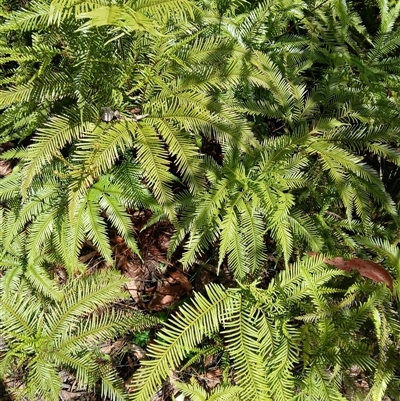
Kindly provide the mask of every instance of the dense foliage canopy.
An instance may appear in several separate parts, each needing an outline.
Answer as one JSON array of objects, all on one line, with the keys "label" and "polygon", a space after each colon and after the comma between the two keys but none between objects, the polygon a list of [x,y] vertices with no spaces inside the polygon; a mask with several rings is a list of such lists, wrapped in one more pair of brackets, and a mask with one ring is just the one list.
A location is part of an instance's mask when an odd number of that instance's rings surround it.
[{"label": "dense foliage canopy", "polygon": [[[0,379],[15,400],[56,401],[62,394],[65,374],[98,399],[145,401],[162,399],[158,392],[168,378],[171,398],[196,400],[379,400],[400,398],[399,358],[400,236],[400,2],[392,0],[267,0],[263,1],[191,0],[2,0],[0,16],[0,142],[1,146],[0,219]],[[161,314],[152,313],[138,301],[136,290],[125,291],[128,257],[148,270],[143,232],[152,227],[155,236],[160,227],[169,227],[168,251],[158,258],[164,263],[151,272],[170,269],[190,293],[186,273],[193,283],[209,267],[216,275],[196,287],[195,295],[171,304],[176,310],[164,323]],[[129,377],[118,368],[118,352],[111,353],[106,345],[123,339],[129,346],[119,353],[130,354],[138,333],[151,326],[146,357]],[[215,388],[205,385],[194,372],[204,359],[213,357],[221,376]],[[139,225],[137,215],[146,216]]]}]

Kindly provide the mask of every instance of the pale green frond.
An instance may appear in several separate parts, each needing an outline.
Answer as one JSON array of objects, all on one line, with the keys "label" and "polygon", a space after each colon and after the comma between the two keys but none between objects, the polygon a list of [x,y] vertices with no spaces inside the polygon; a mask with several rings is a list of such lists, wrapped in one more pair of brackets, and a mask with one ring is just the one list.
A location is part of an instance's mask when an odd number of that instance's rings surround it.
[{"label": "pale green frond", "polygon": [[238,401],[241,399],[240,396],[242,389],[241,387],[237,386],[222,385],[212,390],[210,396],[208,397],[208,401]]},{"label": "pale green frond", "polygon": [[29,250],[28,257],[31,262],[42,254],[45,242],[49,239],[53,231],[54,227],[54,223],[58,214],[60,211],[55,206],[49,210],[43,211],[34,221],[31,225],[26,243]]},{"label": "pale green frond", "polygon": [[228,256],[228,262],[230,267],[233,271],[237,279],[241,281],[247,272],[244,260],[245,256],[244,248],[241,239],[239,223],[235,206],[241,199],[241,194],[238,194],[237,199],[231,199],[230,201],[226,206],[226,210],[220,225],[221,230],[220,235],[219,257],[218,264],[218,269],[222,264],[225,257]]},{"label": "pale green frond", "polygon": [[193,227],[188,239],[185,243],[185,250],[183,255],[180,260],[183,266],[186,267],[192,265],[201,254],[205,251],[217,240],[218,236],[218,229],[213,225],[210,229],[205,226],[200,229],[196,230]]},{"label": "pale green frond", "polygon": [[77,15],[77,19],[90,19],[80,27],[78,31],[85,31],[93,27],[107,26],[107,25],[119,27],[128,32],[137,31],[142,31],[151,33],[153,35],[159,34],[155,21],[147,17],[141,13],[132,9],[126,4],[122,7],[116,4],[111,5],[104,5],[87,12]]},{"label": "pale green frond", "polygon": [[175,381],[173,382],[174,386],[182,392],[185,396],[190,397],[191,401],[206,401],[207,399],[207,394],[205,390],[198,384],[194,381],[192,380],[191,384],[188,384],[180,382]]},{"label": "pale green frond", "polygon": [[175,158],[178,170],[182,175],[183,180],[188,186],[191,192],[195,194],[200,191],[202,179],[201,171],[199,167],[200,158],[198,154],[198,149],[193,144],[189,137],[183,132],[181,132],[170,123],[161,118],[160,120],[155,120],[155,125],[164,139],[172,156]]},{"label": "pale green frond", "polygon": [[39,260],[31,261],[27,266],[25,271],[24,276],[34,287],[46,296],[50,297],[55,300],[60,301],[63,297],[63,293],[57,286],[54,280],[50,278],[46,269],[40,266],[40,258]]},{"label": "pale green frond", "polygon": [[399,247],[395,244],[390,243],[388,240],[384,239],[371,237],[372,238],[359,237],[361,238],[357,238],[357,241],[375,253],[380,257],[384,259],[385,264],[391,267],[399,274],[400,272],[400,251]]},{"label": "pale green frond", "polygon": [[22,204],[20,211],[15,211],[16,219],[8,234],[7,238],[5,240],[5,246],[7,247],[14,239],[28,222],[32,221],[37,216],[49,207],[47,205],[52,203],[56,197],[56,192],[57,188],[52,185],[48,185],[47,187],[39,189],[38,191],[31,196],[27,202]]},{"label": "pale green frond", "polygon": [[70,328],[74,326],[76,319],[85,314],[89,310],[94,310],[103,305],[105,301],[110,302],[117,299],[126,297],[122,290],[122,286],[126,283],[126,279],[115,272],[110,271],[94,275],[96,276],[81,277],[77,280],[71,280],[68,285],[64,290],[66,294],[62,304],[54,306],[54,313],[47,317],[51,323],[46,334],[50,338],[56,339]]},{"label": "pale green frond", "polygon": [[93,189],[88,195],[88,199],[83,217],[83,223],[87,238],[91,240],[101,254],[108,262],[112,264],[113,262],[111,251],[107,234],[107,228],[103,218],[100,213],[100,209],[98,203],[99,196],[93,192],[95,191]]},{"label": "pale green frond", "polygon": [[287,263],[292,252],[293,246],[293,238],[291,230],[289,224],[288,215],[289,217],[290,210],[294,203],[294,199],[292,195],[287,193],[278,192],[279,202],[276,206],[275,210],[271,213],[270,224],[267,223],[267,229],[271,229],[271,234],[274,239],[282,250],[286,263]]},{"label": "pale green frond", "polygon": [[12,15],[11,13],[12,18],[8,18],[8,19],[4,25],[2,25],[2,30],[7,31],[19,29],[23,32],[33,30],[31,29],[45,28],[47,25],[49,6],[48,2],[44,2],[38,1],[39,2],[34,2],[31,5],[29,10],[23,9],[19,10]]},{"label": "pale green frond", "polygon": [[[17,289],[20,283],[21,277],[24,273],[24,269],[20,262],[21,262],[19,258],[15,258],[13,261],[13,266],[8,265],[6,271],[4,272],[0,282],[0,288],[5,297],[7,297]],[[4,267],[1,262],[0,267]]]},{"label": "pale green frond", "polygon": [[180,21],[185,21],[189,16],[193,16],[193,12],[194,4],[187,0],[138,0],[130,2],[133,9],[158,18],[163,21],[166,18],[179,18]]},{"label": "pale green frond", "polygon": [[[80,250],[80,247],[84,240],[83,224],[73,224],[64,215],[62,219],[58,219],[54,222],[56,227],[52,234],[50,245],[54,249],[58,259],[63,261],[63,265],[70,277],[74,276],[78,272],[82,273],[86,269],[85,265],[79,262],[78,258],[78,254]],[[74,234],[78,235],[78,239],[74,237]],[[76,231],[71,228],[71,226],[75,227]]]},{"label": "pale green frond", "polygon": [[178,365],[194,346],[201,342],[204,336],[218,330],[219,325],[224,324],[237,309],[235,294],[216,285],[211,285],[206,288],[209,300],[200,294],[196,294],[191,305],[186,304],[182,306],[179,314],[175,315],[159,334],[159,339],[148,348],[148,357],[153,359],[144,361],[142,366],[134,376],[132,384],[137,390],[133,393],[132,399],[136,401],[147,401],[162,383],[169,374],[170,369],[176,369]]},{"label": "pale green frond", "polygon": [[257,274],[261,269],[266,259],[266,249],[264,241],[265,228],[265,224],[261,215],[256,208],[252,207],[249,202],[243,201],[240,208],[241,214],[240,218],[241,226],[242,241],[244,245],[246,254],[245,264],[248,266],[247,270],[252,274]]},{"label": "pale green frond", "polygon": [[35,331],[37,323],[35,317],[35,313],[38,309],[38,305],[32,302],[32,298],[28,295],[27,297],[26,287],[22,287],[26,294],[19,294],[15,292],[6,297],[3,295],[0,299],[1,310],[0,314],[1,318],[1,324],[4,329],[5,336],[15,336],[10,340],[14,340],[20,336],[26,335],[27,336],[32,335]]},{"label": "pale green frond", "polygon": [[257,313],[249,311],[246,306],[242,301],[230,320],[225,323],[225,328],[223,332],[227,349],[233,361],[233,366],[235,367],[236,383],[243,389],[241,393],[241,399],[263,401],[272,399],[270,389],[267,383],[266,377],[266,373],[258,339],[258,328],[254,325],[254,321],[257,320]]},{"label": "pale green frond", "polygon": [[288,400],[293,398],[294,394],[293,378],[292,369],[295,363],[298,362],[297,349],[297,344],[299,340],[297,329],[283,323],[282,327],[276,327],[277,331],[274,343],[273,360],[269,363],[265,363],[268,370],[267,382],[270,388],[272,399],[283,401]]},{"label": "pale green frond", "polygon": [[61,384],[58,371],[54,369],[54,365],[45,358],[37,356],[28,366],[29,368],[27,378],[27,382],[28,384],[24,392],[32,399],[39,397],[45,401],[52,401],[58,399],[61,389]]},{"label": "pale green frond", "polygon": [[60,94],[65,95],[70,92],[70,81],[68,76],[64,73],[59,73],[51,72],[48,76],[39,78],[33,83],[26,84],[5,90],[0,91],[0,108],[5,108],[12,105],[20,103],[24,103],[34,99],[41,102],[54,100],[60,98]]},{"label": "pale green frond", "polygon": [[87,167],[91,174],[97,177],[110,169],[122,153],[127,149],[132,148],[133,142],[132,132],[127,125],[122,122],[117,122],[110,124],[102,123],[95,127],[92,125],[93,130],[85,130],[85,135],[82,139],[79,149],[75,152],[73,157],[75,161],[82,163]]},{"label": "pale green frond", "polygon": [[238,386],[220,385],[211,391],[208,397],[205,390],[193,380],[192,380],[190,384],[174,381],[174,386],[180,390],[185,396],[189,397],[191,401],[222,401],[239,400],[241,388]]},{"label": "pale green frond", "polygon": [[[75,353],[71,355],[70,350],[61,350],[54,347],[52,358],[52,362],[57,361],[57,366],[62,366],[71,371],[74,371],[74,375],[76,379],[82,386],[86,387],[90,384],[93,384],[90,378],[92,373],[98,370],[98,366],[93,358],[93,354],[88,357],[88,353],[82,353],[82,349],[80,349]],[[52,347],[55,346],[50,341],[48,345]]]},{"label": "pale green frond", "polygon": [[24,166],[22,173],[23,177],[22,193],[25,194],[32,182],[34,176],[38,174],[43,166],[48,163],[56,157],[61,155],[59,151],[73,140],[77,139],[83,136],[85,132],[90,132],[94,127],[92,122],[81,122],[81,116],[75,111],[67,115],[56,116],[46,123],[45,127],[39,130],[34,143],[28,147],[28,151],[25,158],[29,160]]},{"label": "pale green frond", "polygon": [[[111,311],[104,309],[101,314],[93,313],[85,319],[77,324],[72,325],[67,331],[65,335],[53,338],[52,341],[54,345],[58,350],[72,354],[79,354],[78,350],[94,347],[93,345],[117,336],[121,329],[122,328],[126,329],[127,323],[126,313]],[[148,322],[152,320],[155,324],[156,319],[148,319]],[[135,328],[136,329],[140,328],[139,324]],[[129,321],[133,321],[132,317]]]},{"label": "pale green frond", "polygon": [[317,231],[314,223],[310,217],[296,210],[293,210],[288,218],[290,225],[295,236],[298,236],[306,241],[311,246],[312,250],[316,251],[321,249],[322,245],[322,241]]},{"label": "pale green frond", "polygon": [[71,252],[70,256],[75,257],[77,260],[78,258],[81,246],[84,243],[86,231],[85,219],[86,217],[86,202],[82,199],[75,213],[71,219],[71,211],[69,211],[69,215],[63,222],[59,232],[61,242],[65,238],[68,242],[62,245],[62,253],[68,255],[69,252]]},{"label": "pale green frond", "polygon": [[5,177],[0,180],[0,200],[4,201],[6,200],[10,200],[14,198],[19,197],[20,193],[21,184],[21,180],[20,167],[16,166],[11,174]]},{"label": "pale green frond", "polygon": [[112,181],[121,188],[121,192],[120,196],[124,204],[132,208],[139,208],[146,209],[144,208],[156,209],[159,207],[148,188],[144,185],[141,179],[142,177],[142,172],[139,165],[132,161],[125,160],[120,165],[115,168]]},{"label": "pale green frond", "polygon": [[132,223],[130,217],[123,206],[119,203],[118,199],[114,198],[110,196],[106,193],[104,193],[100,200],[99,204],[102,208],[107,214],[107,218],[116,229],[121,235],[124,239],[126,243],[132,251],[138,255],[140,254],[138,246],[134,238],[134,234],[132,228]]},{"label": "pale green frond", "polygon": [[153,191],[155,198],[163,204],[168,205],[172,199],[172,194],[169,185],[172,180],[172,176],[168,169],[168,157],[159,140],[157,133],[153,127],[141,122],[131,127],[136,139],[137,154],[137,158],[144,171],[144,174],[149,184]]},{"label": "pale green frond", "polygon": [[128,399],[123,381],[122,380],[115,371],[115,370],[106,365],[100,367],[100,372],[99,376],[101,377],[101,393],[104,398],[108,398],[117,401],[125,401]]},{"label": "pale green frond", "polygon": [[304,380],[305,387],[302,392],[295,399],[299,401],[345,401],[346,399],[339,391],[339,389],[335,388],[330,380],[329,373],[315,363],[309,371],[307,376]]}]

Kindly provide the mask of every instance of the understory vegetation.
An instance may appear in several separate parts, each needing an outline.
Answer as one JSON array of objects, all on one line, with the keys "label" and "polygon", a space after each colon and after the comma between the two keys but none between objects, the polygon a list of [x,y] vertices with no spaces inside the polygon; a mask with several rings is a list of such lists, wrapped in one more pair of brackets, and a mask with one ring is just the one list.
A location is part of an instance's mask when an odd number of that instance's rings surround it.
[{"label": "understory vegetation", "polygon": [[393,0],[31,0],[0,0],[0,388],[4,399],[31,401],[82,400],[129,401],[229,401],[279,401],[400,400],[400,325],[398,300],[400,296],[400,2]]}]

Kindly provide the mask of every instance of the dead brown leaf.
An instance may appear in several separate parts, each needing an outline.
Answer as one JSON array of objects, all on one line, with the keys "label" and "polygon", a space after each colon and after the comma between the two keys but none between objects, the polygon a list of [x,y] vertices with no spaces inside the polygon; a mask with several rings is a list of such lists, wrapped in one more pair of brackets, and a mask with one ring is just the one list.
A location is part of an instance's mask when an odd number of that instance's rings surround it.
[{"label": "dead brown leaf", "polygon": [[172,271],[168,272],[169,276],[171,277],[178,282],[187,293],[190,293],[191,289],[192,291],[192,286],[190,282],[187,278],[181,271],[177,270],[176,271]]}]

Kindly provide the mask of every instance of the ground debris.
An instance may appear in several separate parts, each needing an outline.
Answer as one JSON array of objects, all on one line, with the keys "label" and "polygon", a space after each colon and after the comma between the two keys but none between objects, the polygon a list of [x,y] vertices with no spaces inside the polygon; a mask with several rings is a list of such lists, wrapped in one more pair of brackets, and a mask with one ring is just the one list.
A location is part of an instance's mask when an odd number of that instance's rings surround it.
[{"label": "ground debris", "polygon": [[125,285],[132,298],[140,308],[152,311],[160,311],[169,307],[185,295],[189,295],[192,289],[192,285],[184,272],[178,268],[179,264],[167,259],[167,254],[173,230],[173,225],[167,222],[158,223],[142,230],[150,215],[144,212],[140,213],[136,212],[131,215],[137,235],[137,240],[141,253],[140,257],[131,251],[120,236],[115,235],[113,239],[116,266],[130,281]]}]

